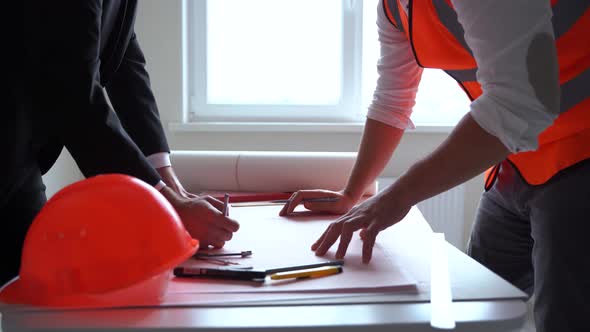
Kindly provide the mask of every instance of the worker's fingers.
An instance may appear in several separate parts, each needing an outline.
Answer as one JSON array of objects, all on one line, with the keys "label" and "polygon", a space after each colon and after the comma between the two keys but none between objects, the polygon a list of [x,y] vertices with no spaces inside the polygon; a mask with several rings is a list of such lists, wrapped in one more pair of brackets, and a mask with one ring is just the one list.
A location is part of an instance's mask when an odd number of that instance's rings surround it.
[{"label": "worker's fingers", "polygon": [[290,209],[289,208],[291,201],[292,200],[288,199],[279,212],[279,216],[285,216],[289,213],[286,212]]},{"label": "worker's fingers", "polygon": [[208,196],[201,196],[201,198],[205,200],[219,211],[222,212],[224,207],[224,203],[218,200],[211,196],[207,195]]},{"label": "worker's fingers", "polygon": [[220,215],[216,224],[219,227],[229,232],[235,232],[239,230],[240,226],[238,222],[228,217],[226,217],[222,215]]},{"label": "worker's fingers", "polygon": [[[280,216],[285,216],[291,214],[298,205],[307,199],[321,198],[332,197],[338,197],[337,193],[331,191],[325,190],[299,190],[292,195],[288,200],[279,213]],[[313,211],[313,209],[309,209]]]},{"label": "worker's fingers", "polygon": [[375,223],[371,223],[364,231],[362,236],[363,240],[362,259],[363,263],[369,263],[372,257],[373,248],[376,240],[376,237],[379,231],[377,228]]},{"label": "worker's fingers", "polygon": [[323,256],[336,241],[339,237],[341,232],[342,223],[333,223],[330,227],[323,240],[319,245],[315,251],[316,256]]},{"label": "worker's fingers", "polygon": [[[240,226],[238,222],[230,218],[223,215],[221,211],[223,208],[223,203],[210,196],[202,196],[201,199],[204,199],[206,203],[203,204],[203,201],[196,201],[199,202],[198,206],[205,207],[209,212],[214,214],[212,217],[203,219],[212,227],[218,227],[225,230],[231,232],[237,232]],[[195,214],[195,217],[202,218],[203,214]],[[204,213],[200,210],[195,213]],[[220,210],[219,204],[222,208]]]},{"label": "worker's fingers", "polygon": [[303,195],[302,191],[296,191],[298,192],[294,192],[288,200],[279,213],[280,216],[285,216],[291,214],[303,198],[304,193]]},{"label": "worker's fingers", "polygon": [[233,237],[233,233],[221,228],[216,227],[212,227],[206,231],[206,239],[211,243],[227,242],[228,241]]},{"label": "worker's fingers", "polygon": [[219,249],[223,247],[225,244],[225,242],[223,241],[216,241],[218,242],[213,242],[209,244],[212,245],[215,249]]},{"label": "worker's fingers", "polygon": [[335,258],[340,259],[344,257],[354,232],[360,228],[360,225],[358,225],[358,221],[353,219],[353,220],[347,222],[342,225],[340,236],[340,241],[338,247]]},{"label": "worker's fingers", "polygon": [[319,238],[313,243],[311,247],[312,251],[315,251],[317,248],[323,241],[327,233],[329,232],[331,225],[329,225]]},{"label": "worker's fingers", "polygon": [[200,197],[197,195],[192,193],[185,190],[184,193],[185,191],[186,196],[192,199]]}]

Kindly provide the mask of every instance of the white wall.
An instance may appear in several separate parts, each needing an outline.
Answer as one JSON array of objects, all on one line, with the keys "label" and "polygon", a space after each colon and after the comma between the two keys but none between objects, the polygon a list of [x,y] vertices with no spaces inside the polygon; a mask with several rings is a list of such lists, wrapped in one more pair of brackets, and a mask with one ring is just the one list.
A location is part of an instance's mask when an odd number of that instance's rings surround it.
[{"label": "white wall", "polygon": [[[181,0],[141,0],[139,4],[139,10],[136,25],[136,33],[147,59],[153,89],[159,105],[161,118],[172,150],[249,150],[272,151],[356,151],[360,140],[360,132],[342,133],[252,132],[182,132],[170,130],[169,124],[182,122],[182,63]],[[407,132],[394,156],[381,176],[397,177],[415,161],[429,153],[447,136],[443,133],[425,133]],[[69,183],[81,176],[72,163],[67,155],[62,157],[52,172],[45,178],[52,193],[62,184]],[[465,234],[469,233],[474,213],[483,185],[481,176],[466,184],[465,219]]]}]

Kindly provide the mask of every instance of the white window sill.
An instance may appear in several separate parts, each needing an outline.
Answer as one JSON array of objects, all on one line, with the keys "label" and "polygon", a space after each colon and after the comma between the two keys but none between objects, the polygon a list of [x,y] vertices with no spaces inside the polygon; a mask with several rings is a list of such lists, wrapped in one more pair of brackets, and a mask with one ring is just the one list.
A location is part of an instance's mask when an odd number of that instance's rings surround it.
[{"label": "white window sill", "polygon": [[[258,132],[278,132],[325,133],[362,133],[365,122],[349,122],[351,123],[326,122],[322,123],[318,122],[195,122],[185,123],[173,122],[168,125],[170,131],[179,133],[200,132],[247,132],[251,133]],[[412,129],[407,130],[406,133],[420,133],[447,134],[451,132],[454,126],[429,125],[422,125]]]}]

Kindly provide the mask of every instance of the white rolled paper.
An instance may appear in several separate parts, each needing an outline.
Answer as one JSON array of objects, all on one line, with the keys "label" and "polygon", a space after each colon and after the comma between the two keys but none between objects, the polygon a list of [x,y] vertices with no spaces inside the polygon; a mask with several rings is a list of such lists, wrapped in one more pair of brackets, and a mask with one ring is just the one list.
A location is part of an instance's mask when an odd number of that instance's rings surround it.
[{"label": "white rolled paper", "polygon": [[183,185],[188,191],[195,192],[206,190],[234,190],[239,187],[236,176],[238,153],[232,152],[204,151],[173,151],[170,156],[172,165],[175,172]]},{"label": "white rolled paper", "polygon": [[[342,190],[346,184],[356,158],[356,153],[350,152],[266,152],[244,151],[172,151],[171,156],[171,161],[177,175],[187,190],[195,192],[207,190],[224,191],[267,192],[290,192],[302,189],[317,189]],[[366,189],[365,194],[374,194],[377,190],[376,183]]]}]

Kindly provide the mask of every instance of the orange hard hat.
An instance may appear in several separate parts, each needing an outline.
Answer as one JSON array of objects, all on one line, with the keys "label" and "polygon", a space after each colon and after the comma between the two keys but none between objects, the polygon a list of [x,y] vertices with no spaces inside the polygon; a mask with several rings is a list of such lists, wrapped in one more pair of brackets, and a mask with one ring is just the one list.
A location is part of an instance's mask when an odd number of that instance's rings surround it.
[{"label": "orange hard hat", "polygon": [[173,207],[157,190],[138,179],[118,174],[96,176],[67,186],[52,197],[38,214],[27,233],[22,253],[20,274],[0,290],[0,301],[12,304],[58,307],[93,307],[156,304],[164,293],[170,277],[170,270],[194,254],[198,248],[198,241],[189,235]]}]

